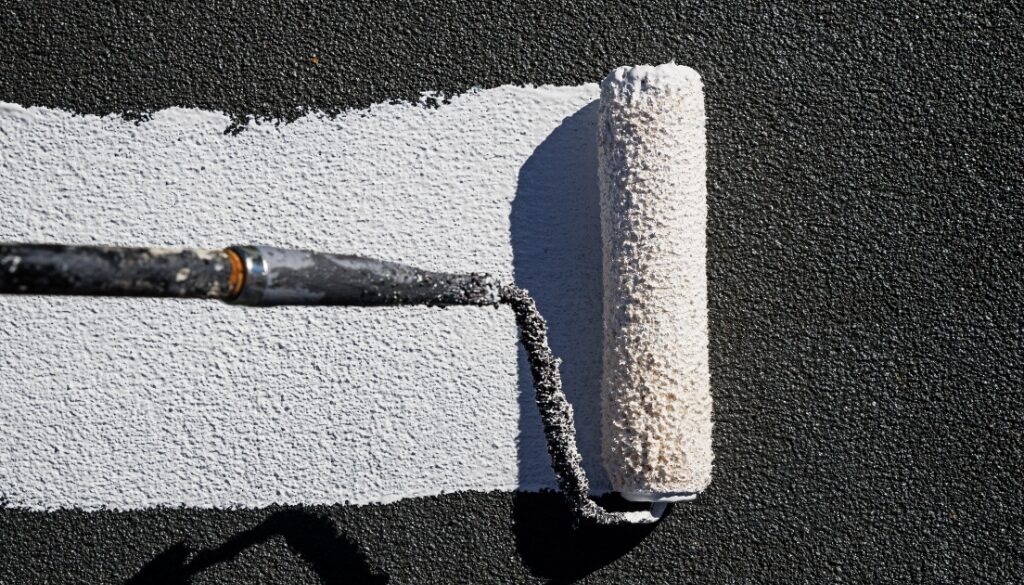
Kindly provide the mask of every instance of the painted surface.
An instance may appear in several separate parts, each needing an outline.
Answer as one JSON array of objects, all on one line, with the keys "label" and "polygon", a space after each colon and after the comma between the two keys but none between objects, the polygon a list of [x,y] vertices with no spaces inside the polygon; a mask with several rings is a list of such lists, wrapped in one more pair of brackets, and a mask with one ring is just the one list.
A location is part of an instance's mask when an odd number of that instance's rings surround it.
[{"label": "painted surface", "polygon": [[[9,297],[0,299],[0,354],[6,374],[0,385],[7,406],[0,414],[0,494],[10,506],[30,508],[130,509],[154,506],[257,507],[273,504],[368,503],[463,490],[554,488],[535,413],[520,421],[520,403],[533,393],[528,377],[520,383],[515,325],[510,311],[490,308],[279,308],[257,311],[210,302]],[[254,124],[238,135],[224,133],[231,121],[224,115],[181,108],[159,111],[144,123],[7,104],[0,109],[3,159],[0,163],[0,237],[8,241],[214,247],[254,243],[362,254],[448,272],[485,271],[509,283],[518,273],[561,272],[530,278],[555,323],[571,323],[586,310],[600,315],[600,236],[586,212],[596,209],[596,84],[567,88],[499,88],[464,94],[439,109],[412,104],[380,105],[331,118],[313,113],[286,125]],[[581,446],[595,490],[607,487],[599,456],[599,355],[579,350],[566,354],[570,396],[576,398]],[[561,291],[576,291],[557,306],[550,298]],[[562,326],[563,350],[576,327]]]},{"label": "painted surface", "polygon": [[[572,532],[558,494],[525,492],[461,492],[374,505],[244,509],[159,508],[128,512],[0,509],[0,581],[12,583],[337,584],[389,579],[392,584],[457,583],[1014,583],[1024,574],[1024,442],[1024,341],[1020,319],[1024,298],[1024,257],[1019,246],[1024,180],[1024,77],[1020,73],[1022,6],[1013,3],[847,2],[837,5],[784,2],[747,7],[694,1],[457,3],[430,0],[409,4],[355,1],[321,4],[252,1],[243,8],[213,0],[193,9],[182,3],[121,0],[115,9],[102,2],[6,3],[2,16],[5,50],[0,52],[0,100],[87,113],[139,115],[177,106],[290,120],[308,110],[346,110],[441,90],[449,94],[522,82],[571,86],[593,82],[621,64],[674,61],[692,66],[704,79],[708,120],[708,260],[711,380],[715,406],[715,478],[707,492],[648,531]],[[565,221],[564,202],[549,198],[532,204],[555,221]],[[534,153],[557,152],[557,132]]]}]

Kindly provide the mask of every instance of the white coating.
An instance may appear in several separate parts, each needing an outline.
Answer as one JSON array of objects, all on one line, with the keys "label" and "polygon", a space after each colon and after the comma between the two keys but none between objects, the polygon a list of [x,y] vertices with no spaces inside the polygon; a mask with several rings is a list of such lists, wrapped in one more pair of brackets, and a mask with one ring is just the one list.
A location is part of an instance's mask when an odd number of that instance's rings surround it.
[{"label": "white coating", "polygon": [[605,324],[603,393],[603,451],[605,466],[614,488],[628,498],[640,501],[685,501],[710,484],[712,469],[712,402],[709,376],[706,256],[706,155],[703,92],[699,74],[690,68],[670,64],[618,68],[602,84],[599,145],[599,169],[604,256]]},{"label": "white coating", "polygon": [[[152,506],[251,507],[277,503],[365,503],[462,490],[554,488],[528,379],[517,359],[516,331],[510,310],[486,308],[304,308],[246,309],[207,301],[17,297],[0,297],[0,503],[20,508],[132,509]],[[415,105],[379,105],[332,119],[312,114],[290,124],[254,124],[236,137],[222,133],[230,119],[218,113],[179,109],[159,111],[144,123],[0,103],[0,241],[153,246],[279,245],[369,255],[437,270],[491,272],[504,279],[552,254],[560,263],[555,278],[574,277],[579,295],[600,299],[599,248],[562,260],[557,247],[577,236],[585,247],[595,238],[548,229],[547,202],[566,196],[596,198],[596,110],[591,107],[569,132],[555,130],[599,96],[597,84],[568,88],[499,88],[462,95],[437,110]],[[600,406],[596,392],[574,400],[581,449],[596,492],[609,487],[598,463]],[[520,221],[541,231],[516,239],[510,216],[525,188],[538,207],[526,206]],[[541,308],[554,323],[579,322],[569,300]],[[595,364],[566,362],[577,380]],[[554,133],[558,135],[541,157],[534,151]],[[524,168],[537,179],[524,188]],[[571,346],[571,328],[558,333]]]}]

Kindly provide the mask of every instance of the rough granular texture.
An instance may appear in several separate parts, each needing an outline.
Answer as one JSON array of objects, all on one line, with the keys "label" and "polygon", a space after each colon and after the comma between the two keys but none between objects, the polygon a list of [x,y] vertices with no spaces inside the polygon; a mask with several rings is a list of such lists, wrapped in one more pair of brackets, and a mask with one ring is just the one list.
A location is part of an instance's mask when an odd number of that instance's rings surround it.
[{"label": "rough granular texture", "polygon": [[602,84],[599,136],[599,170],[605,289],[605,327],[603,393],[603,458],[613,486],[630,499],[657,499],[660,494],[701,491],[710,483],[712,467],[712,405],[708,359],[706,248],[705,122],[702,85],[698,73],[687,67],[670,64],[656,66],[621,67],[612,72]]},{"label": "rough granular texture", "polygon": [[[394,584],[556,583],[676,585],[682,583],[1015,583],[1024,572],[1024,334],[1024,254],[1018,242],[1024,207],[1024,74],[1024,2],[955,3],[929,1],[812,3],[606,2],[244,2],[119,2],[1,2],[0,100],[84,112],[154,111],[173,105],[252,115],[293,116],[305,108],[355,108],[393,98],[416,100],[423,90],[456,91],[514,83],[573,85],[590,82],[622,63],[680,61],[700,71],[706,94],[708,154],[708,297],[715,421],[715,479],[694,505],[679,506],[651,532],[575,539],[561,529],[559,494],[465,492],[368,506],[307,507],[309,513],[326,515]],[[194,548],[210,548],[258,525],[277,510],[168,508],[131,512],[31,512],[0,509],[0,581],[11,583],[121,583],[183,540]],[[298,521],[299,548],[274,537],[191,579],[194,584],[311,583],[360,581],[357,571],[322,569],[305,559],[344,560],[345,546]],[[491,310],[427,311],[451,322]],[[575,314],[548,309],[541,303],[553,331]],[[572,239],[552,240],[555,259],[575,250]],[[280,206],[258,209],[285,215],[292,203],[282,196]],[[540,222],[538,231],[568,225],[556,217]],[[466,232],[478,221],[442,218]],[[319,55],[319,65],[302,60],[304,49]],[[354,332],[336,327],[338,341]]]},{"label": "rough granular texture", "polygon": [[573,513],[574,520],[604,525],[653,523],[660,519],[665,507],[659,507],[651,512],[638,511],[628,512],[608,511],[588,498],[589,484],[576,443],[573,410],[563,391],[559,370],[560,360],[552,354],[548,340],[547,324],[527,290],[512,285],[502,288],[501,302],[509,305],[515,315],[520,332],[520,340],[527,354],[535,391],[536,401],[543,425],[553,470],[558,484]]}]

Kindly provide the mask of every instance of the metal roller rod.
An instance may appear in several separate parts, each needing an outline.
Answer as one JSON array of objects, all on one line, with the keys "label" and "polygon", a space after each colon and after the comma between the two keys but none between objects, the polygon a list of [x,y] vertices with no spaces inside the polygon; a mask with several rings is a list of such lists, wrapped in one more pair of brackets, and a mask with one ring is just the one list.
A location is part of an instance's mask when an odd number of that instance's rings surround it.
[{"label": "metal roller rod", "polygon": [[382,305],[415,304],[439,306],[462,305],[496,305],[499,301],[500,284],[490,275],[474,273],[455,274],[426,271],[402,264],[349,255],[339,255],[261,246],[257,247],[234,247],[226,251],[241,258],[245,269],[245,284],[233,302],[255,306],[294,305]]}]

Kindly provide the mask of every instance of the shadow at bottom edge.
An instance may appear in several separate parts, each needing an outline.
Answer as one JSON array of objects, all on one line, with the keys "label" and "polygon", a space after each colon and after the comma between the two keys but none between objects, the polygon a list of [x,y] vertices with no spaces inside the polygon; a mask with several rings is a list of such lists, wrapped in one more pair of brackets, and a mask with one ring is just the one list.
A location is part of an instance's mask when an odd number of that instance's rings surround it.
[{"label": "shadow at bottom edge", "polygon": [[[524,564],[533,575],[545,579],[552,585],[572,583],[617,560],[635,547],[657,528],[658,524],[617,526],[573,526],[573,517],[561,493],[550,491],[537,492],[517,492],[513,494],[513,528],[517,550]],[[627,502],[613,493],[595,498],[597,502],[609,510],[642,510],[646,505]]]},{"label": "shadow at bottom edge", "polygon": [[267,517],[257,526],[234,535],[216,547],[195,550],[181,542],[170,547],[147,563],[124,585],[190,585],[196,576],[216,565],[232,560],[247,549],[279,536],[284,538],[290,549],[309,564],[323,583],[328,585],[355,584],[386,585],[390,577],[372,572],[365,555],[356,542],[338,530],[330,518],[295,508],[278,511]]}]

